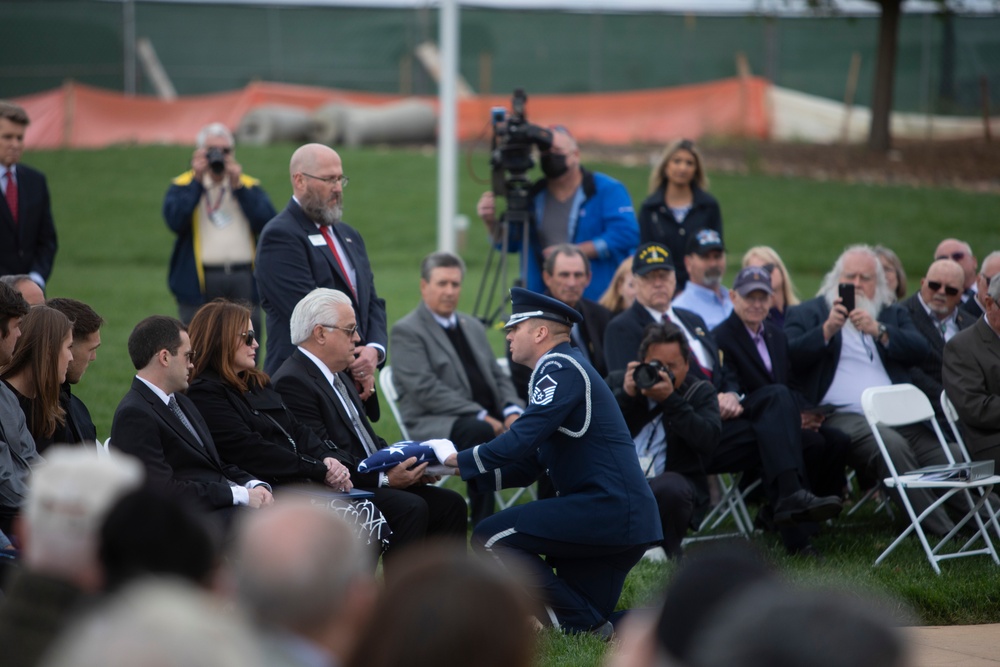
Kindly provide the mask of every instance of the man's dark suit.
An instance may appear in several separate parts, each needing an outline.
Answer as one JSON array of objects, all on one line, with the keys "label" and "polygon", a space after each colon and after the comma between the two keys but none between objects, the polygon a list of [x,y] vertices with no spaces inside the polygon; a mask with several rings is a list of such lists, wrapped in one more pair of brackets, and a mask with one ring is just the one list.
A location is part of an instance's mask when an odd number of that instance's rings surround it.
[{"label": "man's dark suit", "polygon": [[[646,327],[655,322],[648,310],[636,300],[632,306],[613,318],[605,330],[605,355],[609,372],[625,369],[630,361],[635,361]],[[710,378],[702,373],[698,365],[692,361],[690,370],[696,377],[710,381],[718,392],[738,392],[738,384],[734,373],[723,364],[718,345],[714,338],[710,335],[703,319],[695,313],[684,309],[677,308],[671,309],[679,324],[698,339],[715,365]]]},{"label": "man's dark suit", "polygon": [[[829,314],[830,307],[825,298],[821,296],[792,307],[786,312],[785,332],[787,337],[794,378],[808,400],[817,403],[823,398],[833,381],[839,362],[843,336],[841,331],[834,335],[828,343],[824,340],[822,326]],[[874,344],[885,369],[894,384],[910,382],[909,368],[916,360],[924,358],[931,354],[930,346],[913,324],[908,312],[899,306],[887,306],[878,315],[878,321],[886,326],[889,338],[889,345]]]},{"label": "man's dark suit", "polygon": [[[466,536],[467,510],[463,497],[453,491],[429,485],[416,485],[403,489],[378,487],[379,473],[358,473],[357,466],[367,455],[363,443],[353,427],[352,421],[330,383],[314,362],[296,348],[273,376],[272,383],[296,418],[309,427],[319,436],[336,444],[346,456],[340,457],[351,470],[351,477],[355,487],[374,491],[373,501],[386,518],[393,533],[392,543],[394,550],[430,534]],[[377,448],[386,447],[385,441],[375,434],[364,414],[364,408],[350,378],[340,373],[351,399],[361,418],[362,425]]]},{"label": "man's dark suit", "polygon": [[[790,367],[787,342],[784,332],[769,320],[763,321],[763,339],[766,345],[772,368],[769,372],[751,336],[742,320],[734,312],[711,332],[717,342],[726,364],[735,374],[739,383],[740,393],[750,395],[764,387],[777,384],[789,387],[800,408],[806,407],[806,400],[789,385]],[[845,452],[850,440],[841,432],[823,425],[819,430],[801,429],[804,461],[812,490],[818,495],[839,495],[844,485]]]},{"label": "man's dark suit", "polygon": [[51,273],[57,249],[57,238],[51,211],[49,193],[45,176],[40,172],[22,164],[17,164],[15,168],[18,197],[18,220],[15,224],[5,197],[0,196],[0,269],[0,275],[37,273],[47,282]]},{"label": "man's dark suit", "polygon": [[62,429],[57,427],[54,439],[55,442],[75,443],[84,443],[91,444],[97,440],[96,428],[88,409],[81,399],[72,393],[71,386],[67,381],[60,388],[59,402],[61,407],[66,411],[66,423]]},{"label": "man's dark suit", "polygon": [[142,381],[135,377],[130,390],[123,398],[115,412],[111,433],[111,442],[113,446],[140,459],[145,466],[148,483],[160,486],[172,495],[196,501],[206,509],[226,509],[235,506],[230,481],[242,486],[253,480],[251,476],[233,465],[221,462],[209,430],[194,404],[185,395],[174,393],[178,404],[201,438],[202,446],[154,392]]},{"label": "man's dark suit", "polygon": [[970,454],[976,460],[995,460],[996,470],[1000,471],[1000,340],[983,316],[974,325],[955,335],[944,347],[942,375],[944,387],[959,416]]},{"label": "man's dark suit", "polygon": [[[919,363],[910,367],[911,383],[918,387],[927,395],[933,406],[941,424],[945,424],[944,417],[940,404],[940,396],[943,389],[942,376],[942,360],[945,341],[938,325],[926,311],[920,300],[918,291],[899,304],[908,311],[915,326],[928,341],[932,354],[924,357]],[[959,331],[966,329],[976,321],[976,317],[958,306],[955,312],[955,322]]]},{"label": "man's dark suit", "polygon": [[267,336],[264,370],[272,376],[295,348],[290,338],[289,327],[290,316],[297,303],[312,290],[318,287],[337,289],[351,297],[357,319],[360,344],[376,343],[387,349],[388,342],[385,303],[376,293],[373,274],[362,237],[356,230],[344,223],[333,224],[331,231],[339,240],[356,272],[356,296],[319,229],[305,214],[293,198],[286,208],[266,225],[261,235],[256,257],[255,276],[266,318]]}]

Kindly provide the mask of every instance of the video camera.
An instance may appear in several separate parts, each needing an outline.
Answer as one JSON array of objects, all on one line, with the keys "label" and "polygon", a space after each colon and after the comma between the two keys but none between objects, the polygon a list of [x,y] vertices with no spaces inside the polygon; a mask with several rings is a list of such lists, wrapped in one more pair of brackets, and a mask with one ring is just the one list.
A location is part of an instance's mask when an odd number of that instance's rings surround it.
[{"label": "video camera", "polygon": [[491,159],[493,193],[508,199],[508,210],[511,206],[510,193],[519,187],[521,183],[528,183],[525,175],[534,165],[531,153],[533,146],[537,146],[540,152],[551,149],[553,137],[550,130],[527,122],[524,109],[527,97],[522,89],[516,89],[512,97],[511,114],[507,118],[507,110],[502,107],[495,107],[491,110],[493,131]]},{"label": "video camera", "polygon": [[[490,156],[492,193],[496,196],[506,198],[506,211],[498,217],[499,224],[493,230],[493,238],[476,301],[475,314],[483,323],[491,324],[506,304],[505,295],[509,285],[507,281],[507,243],[512,233],[520,237],[522,253],[535,252],[534,248],[529,248],[530,230],[534,222],[530,197],[532,185],[526,173],[533,168],[532,149],[536,146],[542,153],[552,148],[553,136],[551,130],[528,123],[525,114],[526,95],[522,89],[516,89],[513,94],[510,115],[504,107],[495,107],[490,111],[493,131]],[[492,311],[492,299],[499,286],[503,291],[498,311]],[[524,285],[526,281],[526,263],[521,269],[519,284]],[[494,255],[500,256],[494,269]],[[485,297],[485,309],[479,308]]]}]

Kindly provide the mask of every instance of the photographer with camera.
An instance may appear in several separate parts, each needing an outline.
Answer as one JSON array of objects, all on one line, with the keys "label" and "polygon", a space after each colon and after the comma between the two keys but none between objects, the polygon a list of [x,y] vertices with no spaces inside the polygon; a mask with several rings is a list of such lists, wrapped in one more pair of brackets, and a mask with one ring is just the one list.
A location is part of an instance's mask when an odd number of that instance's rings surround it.
[{"label": "photographer with camera", "polygon": [[162,211],[167,226],[177,235],[169,266],[168,284],[178,303],[179,318],[187,325],[200,305],[219,297],[253,304],[252,319],[256,330],[261,332],[258,299],[253,276],[253,262],[257,237],[267,222],[276,215],[273,205],[257,180],[242,173],[242,167],[235,159],[233,135],[222,123],[211,123],[199,132],[190,170],[175,178],[165,197]]},{"label": "photographer with camera", "polygon": [[[526,274],[526,288],[543,294],[542,264],[556,245],[566,243],[575,244],[591,261],[592,279],[583,296],[594,301],[598,300],[611,282],[618,265],[635,250],[639,237],[638,228],[630,196],[622,183],[604,174],[589,171],[581,165],[579,147],[569,131],[563,125],[551,128],[551,145],[546,141],[548,134],[545,130],[521,140],[529,150],[532,143],[541,151],[540,165],[545,177],[529,187],[526,205],[532,216],[527,243],[523,243],[524,225],[511,222],[506,252],[522,252],[522,274]],[[499,217],[496,210],[495,189],[481,195],[476,210],[498,247],[502,242],[499,232]],[[519,100],[515,96],[515,118],[523,122],[523,116],[516,115]],[[508,194],[508,211],[516,205]]]}]

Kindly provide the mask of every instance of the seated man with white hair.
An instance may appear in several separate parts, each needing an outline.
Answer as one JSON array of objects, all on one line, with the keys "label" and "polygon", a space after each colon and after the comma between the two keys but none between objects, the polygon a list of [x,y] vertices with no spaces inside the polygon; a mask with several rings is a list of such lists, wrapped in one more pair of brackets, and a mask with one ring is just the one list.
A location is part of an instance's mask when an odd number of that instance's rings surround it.
[{"label": "seated man with white hair", "polygon": [[34,470],[17,533],[21,545],[22,564],[5,590],[7,596],[0,604],[0,641],[6,664],[36,665],[52,643],[91,596],[103,588],[103,574],[98,557],[99,532],[107,513],[118,498],[143,482],[143,470],[139,461],[130,456],[114,453],[107,457],[99,457],[93,448],[56,445],[47,451],[47,463]]},{"label": "seated man with white hair", "polygon": [[354,487],[375,492],[373,502],[386,518],[393,532],[392,545],[387,555],[396,554],[403,546],[432,535],[465,540],[467,528],[467,509],[464,499],[456,492],[429,484],[437,479],[426,474],[427,462],[417,465],[415,456],[384,472],[358,472],[358,463],[388,445],[372,429],[356,386],[347,372],[353,363],[355,346],[360,340],[357,320],[351,299],[343,292],[327,288],[315,288],[298,302],[290,317],[290,337],[296,348],[272,377],[273,385],[297,419],[311,428],[322,439],[330,441],[340,448],[343,462],[348,466]]},{"label": "seated man with white hair", "polygon": [[[929,344],[913,323],[907,310],[892,303],[882,266],[872,248],[866,245],[853,245],[844,251],[824,279],[818,296],[788,310],[785,325],[793,373],[807,398],[814,404],[836,406],[836,410],[825,419],[826,424],[847,434],[851,441],[846,460],[869,485],[887,476],[887,467],[861,408],[861,395],[866,388],[911,382],[908,369],[932,354]],[[924,466],[948,463],[935,434],[921,424],[898,428],[878,427],[895,467],[901,473]],[[925,529],[944,536],[954,525],[942,509],[938,509],[924,523]],[[908,495],[918,515],[935,501],[930,491],[909,490]],[[840,284],[853,284],[855,302],[853,310],[846,307],[839,295]]]}]

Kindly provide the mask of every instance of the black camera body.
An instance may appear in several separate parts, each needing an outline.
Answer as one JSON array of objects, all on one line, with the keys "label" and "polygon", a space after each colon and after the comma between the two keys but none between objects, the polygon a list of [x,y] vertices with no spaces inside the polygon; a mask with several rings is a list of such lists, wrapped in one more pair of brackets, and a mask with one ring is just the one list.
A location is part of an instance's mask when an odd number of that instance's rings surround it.
[{"label": "black camera body", "polygon": [[527,211],[527,190],[530,184],[525,175],[535,164],[531,156],[533,147],[537,146],[540,152],[551,149],[553,139],[551,130],[529,123],[526,118],[524,109],[527,97],[522,89],[516,89],[512,97],[511,112],[508,118],[505,108],[497,107],[492,109],[493,143],[490,161],[492,169],[492,182],[494,194],[508,198],[508,208],[516,208],[521,205],[520,201],[511,202],[511,196],[517,197],[524,189],[524,206]]},{"label": "black camera body", "polygon": [[226,154],[223,149],[216,147],[211,147],[206,150],[206,158],[208,162],[210,170],[217,175],[224,173],[226,169]]},{"label": "black camera body", "polygon": [[671,383],[675,382],[675,376],[670,370],[657,360],[654,359],[647,363],[641,363],[634,368],[633,375],[633,379],[638,389],[650,389],[661,381],[660,370],[666,373]]}]

